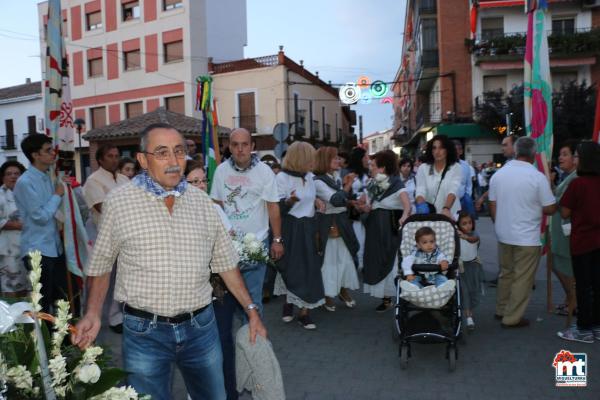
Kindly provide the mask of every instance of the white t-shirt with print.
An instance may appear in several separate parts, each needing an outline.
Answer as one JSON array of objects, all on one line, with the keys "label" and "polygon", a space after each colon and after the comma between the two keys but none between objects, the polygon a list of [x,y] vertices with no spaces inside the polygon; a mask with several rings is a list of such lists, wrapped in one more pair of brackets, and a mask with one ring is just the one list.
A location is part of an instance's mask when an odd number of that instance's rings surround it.
[{"label": "white t-shirt with print", "polygon": [[506,244],[521,246],[541,246],[540,230],[542,218],[542,207],[549,206],[556,202],[549,183],[545,176],[530,163],[518,160],[512,160],[494,174],[490,180],[489,201],[496,201],[496,214],[495,229],[498,240]]},{"label": "white t-shirt with print", "polygon": [[259,161],[255,166],[245,171],[236,171],[227,160],[220,164],[217,168],[214,175],[211,190],[211,198],[223,202],[224,211],[234,228],[244,233],[254,233],[259,240],[264,240],[268,237],[269,221],[267,202],[279,202],[275,176],[270,167]]}]

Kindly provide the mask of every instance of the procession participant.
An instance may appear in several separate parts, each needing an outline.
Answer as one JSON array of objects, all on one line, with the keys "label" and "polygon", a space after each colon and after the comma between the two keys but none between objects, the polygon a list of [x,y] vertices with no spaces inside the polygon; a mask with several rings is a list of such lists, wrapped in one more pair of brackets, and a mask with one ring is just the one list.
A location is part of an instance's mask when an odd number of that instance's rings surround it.
[{"label": "procession participant", "polygon": [[541,253],[540,231],[542,219],[542,214],[551,215],[556,211],[556,201],[547,178],[532,165],[536,154],[536,141],[529,137],[521,137],[515,143],[515,151],[516,159],[509,162],[491,177],[489,195],[491,217],[495,224],[495,231],[498,239],[500,272],[498,282],[495,319],[502,320],[502,326],[508,328],[528,327],[529,321],[523,317],[529,301]]},{"label": "procession participant", "polygon": [[89,267],[90,290],[86,315],[77,325],[77,333],[71,340],[83,349],[94,341],[101,327],[101,310],[110,280],[110,272],[116,259],[118,263],[115,298],[124,302],[123,367],[128,374],[127,381],[137,392],[150,395],[153,399],[166,400],[171,398],[170,387],[173,363],[180,369],[187,390],[193,399],[225,399],[221,349],[212,304],[212,289],[209,282],[210,272],[219,273],[227,287],[247,312],[251,342],[255,341],[256,335],[267,336],[257,310],[246,289],[237,266],[238,259],[230,239],[209,197],[200,190],[189,189],[183,175],[186,152],[185,143],[181,134],[169,124],[159,123],[148,126],[141,134],[140,151],[136,156],[144,171],[127,184],[112,191],[103,203],[102,222]]},{"label": "procession participant", "polygon": [[396,292],[394,280],[397,274],[398,262],[398,250],[400,243],[399,228],[411,212],[410,200],[400,178],[397,173],[398,167],[397,155],[391,151],[381,151],[374,155],[370,166],[372,178],[367,188],[369,203],[363,206],[359,206],[362,212],[368,213],[365,223],[366,233],[363,276],[364,286],[364,291],[374,297],[381,298],[383,302],[376,308],[376,312],[384,312],[392,307],[392,297]]},{"label": "procession participant", "polygon": [[[352,185],[352,199],[363,204],[366,202],[366,189],[369,178],[369,157],[365,149],[358,147],[352,149],[349,158],[349,164],[348,171],[355,175]],[[359,249],[356,256],[359,270],[363,269],[363,261],[365,237],[365,228],[363,222],[360,217],[360,212],[354,207],[350,207],[349,213],[353,228],[359,244]]]},{"label": "procession participant", "polygon": [[324,308],[329,311],[335,311],[334,297],[338,296],[348,308],[353,308],[357,305],[347,290],[359,289],[359,283],[354,260],[359,247],[352,225],[347,212],[347,205],[352,202],[350,195],[355,175],[351,173],[346,174],[341,182],[339,175],[341,167],[341,160],[335,147],[321,147],[316,151],[315,184],[317,197],[325,203],[325,211],[317,213],[318,235],[317,246],[319,253],[323,258],[323,263],[321,269],[325,294],[325,303]]},{"label": "procession participant", "polygon": [[309,143],[298,141],[291,144],[283,161],[283,170],[276,177],[280,200],[282,219],[282,235],[286,248],[285,254],[278,262],[279,273],[275,283],[275,295],[286,295],[282,318],[285,323],[293,320],[294,306],[300,307],[298,322],[307,330],[317,329],[309,315],[309,310],[321,306],[324,302],[324,291],[321,270],[321,260],[317,253],[316,235],[317,229],[315,218],[315,203],[323,203],[316,198],[316,188],[312,172],[315,161],[315,150]]},{"label": "procession participant", "polygon": [[129,179],[132,179],[136,174],[136,164],[134,160],[128,157],[125,157],[121,158],[118,165],[118,169],[119,173],[125,176]]}]

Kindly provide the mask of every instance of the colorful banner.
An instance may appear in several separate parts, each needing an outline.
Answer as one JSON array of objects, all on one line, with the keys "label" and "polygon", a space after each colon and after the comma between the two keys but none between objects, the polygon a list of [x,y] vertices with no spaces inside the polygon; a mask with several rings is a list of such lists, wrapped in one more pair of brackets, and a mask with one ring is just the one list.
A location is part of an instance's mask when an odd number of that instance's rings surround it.
[{"label": "colorful banner", "polygon": [[202,145],[206,174],[208,181],[208,191],[210,191],[214,173],[220,161],[219,145],[218,138],[218,120],[216,110],[216,106],[212,94],[212,76],[201,76],[196,79],[197,84],[196,101],[195,109],[202,112]]}]

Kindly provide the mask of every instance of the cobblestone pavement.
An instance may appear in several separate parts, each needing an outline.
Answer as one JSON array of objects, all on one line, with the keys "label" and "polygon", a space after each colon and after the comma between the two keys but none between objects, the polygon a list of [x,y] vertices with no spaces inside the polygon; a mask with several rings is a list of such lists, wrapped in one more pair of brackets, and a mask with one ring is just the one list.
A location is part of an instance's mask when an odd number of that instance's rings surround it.
[{"label": "cobblestone pavement", "polygon": [[[500,399],[504,400],[539,399],[600,399],[600,342],[589,345],[562,341],[556,337],[556,331],[565,327],[566,318],[546,313],[545,261],[538,270],[536,289],[533,293],[526,315],[533,324],[528,328],[509,330],[501,328],[500,323],[493,319],[496,289],[488,288],[482,304],[475,314],[476,331],[465,335],[464,341],[459,344],[459,358],[455,372],[449,372],[444,345],[413,345],[408,370],[400,370],[397,344],[392,339],[392,310],[382,314],[373,312],[379,301],[355,291],[358,307],[351,310],[339,303],[336,313],[316,309],[312,315],[319,328],[315,331],[305,331],[295,322],[284,324],[280,319],[282,299],[275,299],[265,306],[265,322],[281,365],[287,396],[289,400],[412,399]],[[588,388],[555,388],[554,369],[551,365],[554,355],[562,349],[588,353]],[[481,255],[488,278],[493,278],[497,272],[496,243],[490,219],[484,218],[479,220],[478,230],[482,238]],[[120,356],[120,337],[103,328],[100,340],[111,347],[118,363]],[[181,378],[175,377],[173,399],[185,399],[185,390]],[[563,296],[557,282],[553,281],[554,302],[563,301]],[[250,399],[251,395],[245,394],[241,399]]]}]

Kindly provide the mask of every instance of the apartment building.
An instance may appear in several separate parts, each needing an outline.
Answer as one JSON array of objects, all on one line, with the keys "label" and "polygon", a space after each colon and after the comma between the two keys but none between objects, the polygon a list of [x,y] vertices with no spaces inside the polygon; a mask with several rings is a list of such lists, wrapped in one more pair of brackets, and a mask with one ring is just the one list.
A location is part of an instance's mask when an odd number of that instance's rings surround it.
[{"label": "apartment building", "polygon": [[223,63],[210,62],[209,70],[213,78],[214,97],[217,105],[220,125],[233,128],[243,127],[249,130],[255,138],[257,151],[271,152],[276,143],[272,136],[276,123],[286,123],[290,128],[290,140],[306,140],[316,146],[327,145],[350,147],[354,145],[356,140],[353,134],[356,121],[355,111],[339,102],[338,90],[319,78],[318,72],[312,73],[304,68],[302,61],[297,63],[286,56],[282,46],[277,54],[258,58],[244,59]]},{"label": "apartment building", "polygon": [[[200,116],[194,110],[196,76],[207,74],[209,56],[219,62],[240,59],[247,41],[246,0],[62,0],[63,32],[67,46],[71,87],[75,116],[85,121],[83,132],[153,111],[160,107],[189,116]],[[46,53],[45,28],[47,21],[47,1],[38,5],[40,37],[40,55]],[[89,155],[85,154],[88,143],[82,139],[84,165],[90,165]],[[45,60],[42,56],[42,73],[45,68]]]},{"label": "apartment building", "polygon": [[[483,100],[483,93],[501,89],[505,94],[523,82],[523,61],[527,21],[523,0],[489,0],[450,2],[442,0],[408,0],[407,4],[402,59],[394,87],[395,99],[395,137],[404,146],[416,148],[438,132],[465,141],[466,159],[478,162],[490,161],[501,152],[498,144],[503,135],[484,128],[473,122],[473,111],[477,103]],[[554,89],[560,89],[561,84],[571,81],[600,82],[600,66],[597,52],[589,51],[591,42],[598,41],[600,25],[600,2],[593,0],[549,0],[548,21],[551,71]],[[471,16],[475,16],[474,36],[471,31]]]}]

